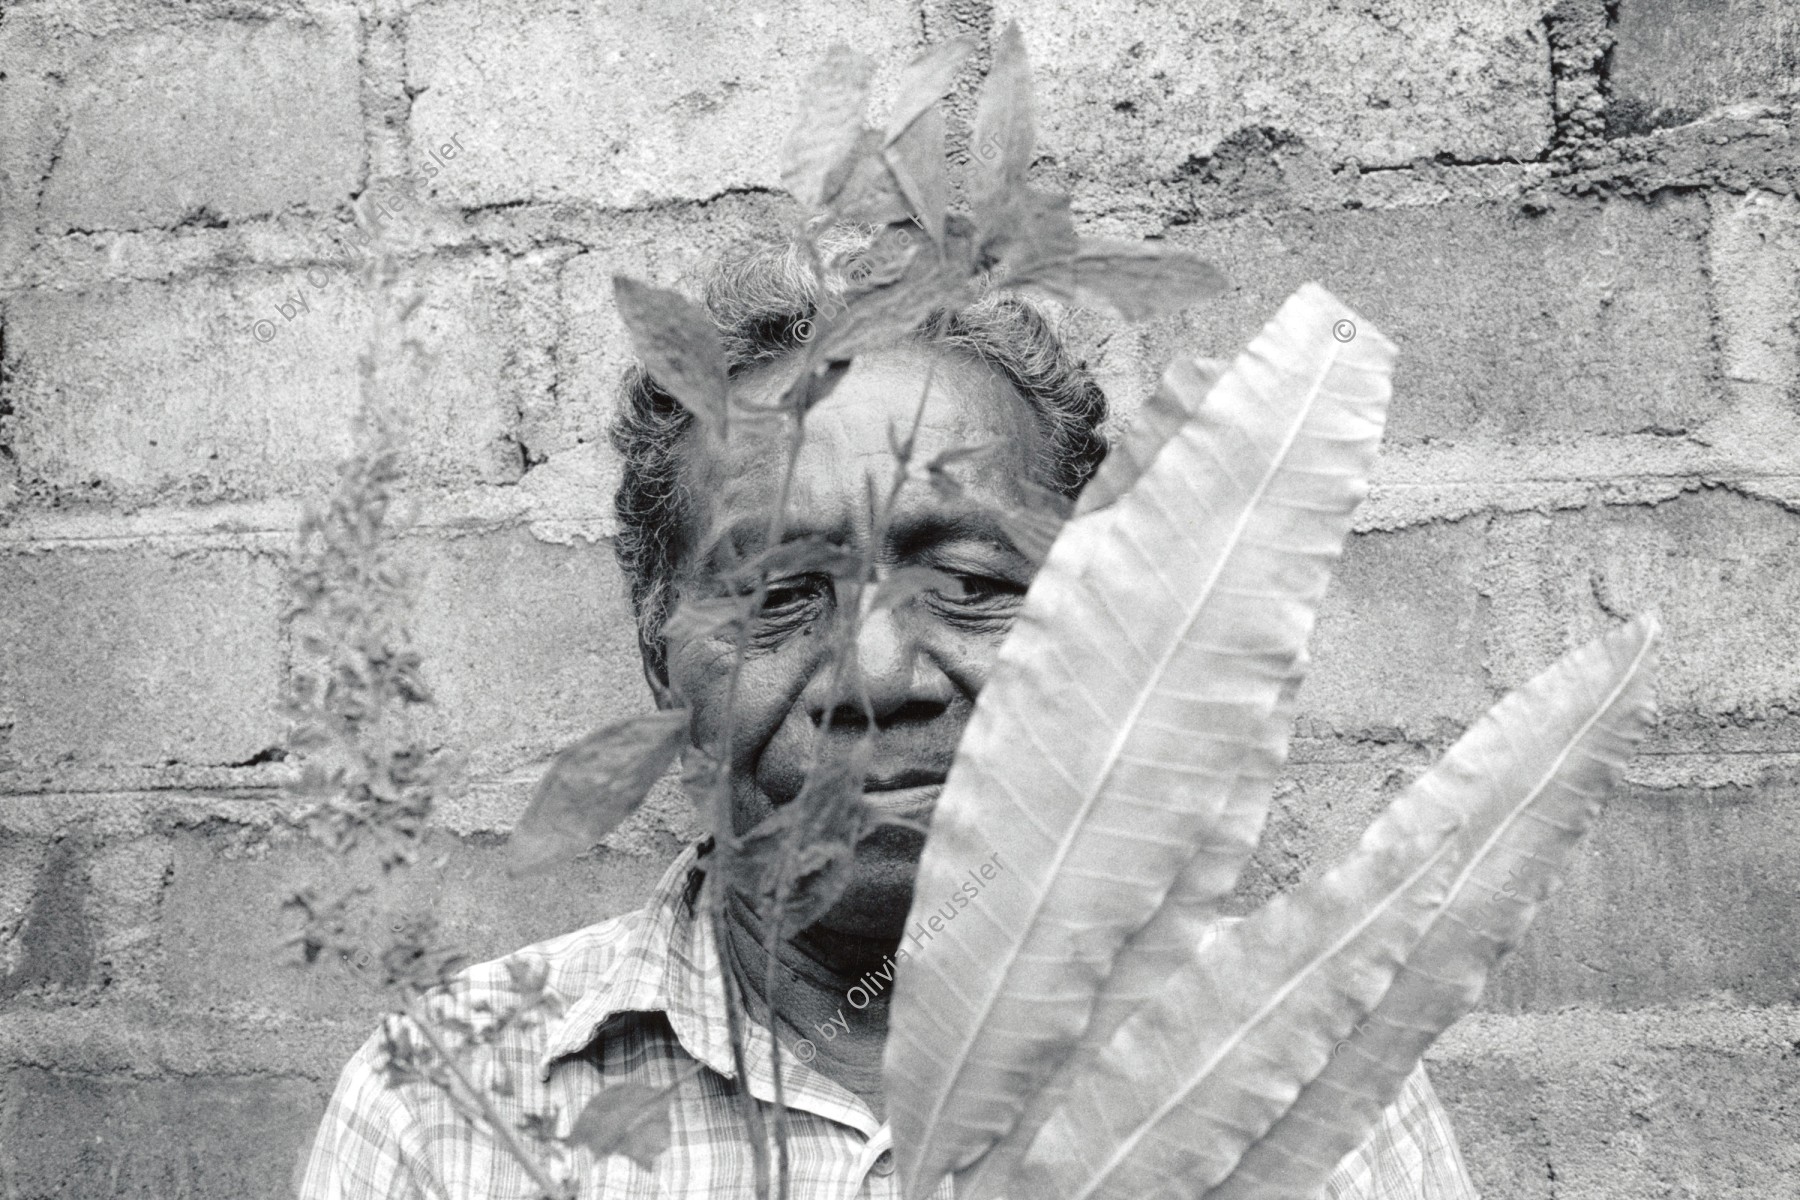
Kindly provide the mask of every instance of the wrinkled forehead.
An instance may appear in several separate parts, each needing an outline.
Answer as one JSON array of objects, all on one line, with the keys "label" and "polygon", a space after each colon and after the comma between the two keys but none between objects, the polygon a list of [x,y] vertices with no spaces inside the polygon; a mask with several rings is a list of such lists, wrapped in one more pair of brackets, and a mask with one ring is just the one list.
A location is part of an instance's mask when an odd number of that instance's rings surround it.
[{"label": "wrinkled forehead", "polygon": [[[685,547],[705,549],[727,536],[743,550],[744,530],[765,525],[786,492],[789,533],[817,533],[847,542],[866,532],[871,503],[882,503],[902,466],[895,448],[912,436],[911,476],[896,502],[896,516],[948,520],[965,510],[1017,506],[1041,459],[1043,434],[1030,407],[1004,376],[969,356],[910,346],[859,357],[832,394],[809,411],[796,457],[790,426],[778,421],[739,421],[724,442],[696,428],[689,431],[681,460],[686,498]],[[799,362],[783,360],[734,380],[734,394],[751,405],[773,405],[797,375]],[[956,474],[968,493],[958,500],[942,496],[923,482],[923,465],[945,452],[980,446],[986,451]]]}]

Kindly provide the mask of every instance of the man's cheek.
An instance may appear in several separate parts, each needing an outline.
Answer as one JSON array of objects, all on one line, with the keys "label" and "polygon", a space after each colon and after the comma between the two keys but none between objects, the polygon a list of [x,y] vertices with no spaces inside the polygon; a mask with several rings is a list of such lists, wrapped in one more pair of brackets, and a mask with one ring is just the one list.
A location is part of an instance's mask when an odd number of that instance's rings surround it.
[{"label": "man's cheek", "polygon": [[735,655],[726,655],[724,666],[708,689],[708,702],[696,708],[694,726],[697,736],[707,736],[716,747],[729,732],[733,745],[730,757],[735,768],[745,768],[758,759],[772,740],[778,737],[783,725],[805,716],[796,710],[807,679],[783,656],[748,658],[737,668],[735,689],[731,683],[731,668]]},{"label": "man's cheek", "polygon": [[918,647],[918,653],[929,655],[939,670],[943,671],[957,689],[972,700],[978,695],[992,669],[1011,626],[1010,620],[977,630],[938,629]]},{"label": "man's cheek", "polygon": [[678,702],[689,707],[692,715],[692,733],[696,743],[703,746],[711,745],[724,735],[729,702],[731,667],[735,654],[732,646],[717,639],[705,639],[670,647],[669,672],[671,686]]}]

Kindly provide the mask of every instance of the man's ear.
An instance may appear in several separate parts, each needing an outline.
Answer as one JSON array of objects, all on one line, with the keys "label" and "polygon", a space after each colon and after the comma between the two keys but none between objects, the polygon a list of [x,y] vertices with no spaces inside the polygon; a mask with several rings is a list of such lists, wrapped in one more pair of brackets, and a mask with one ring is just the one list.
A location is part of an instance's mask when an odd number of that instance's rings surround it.
[{"label": "man's ear", "polygon": [[640,624],[638,630],[638,641],[641,662],[645,679],[659,709],[664,710],[676,707],[674,692],[669,680],[666,647],[666,643],[660,635],[653,636]]}]

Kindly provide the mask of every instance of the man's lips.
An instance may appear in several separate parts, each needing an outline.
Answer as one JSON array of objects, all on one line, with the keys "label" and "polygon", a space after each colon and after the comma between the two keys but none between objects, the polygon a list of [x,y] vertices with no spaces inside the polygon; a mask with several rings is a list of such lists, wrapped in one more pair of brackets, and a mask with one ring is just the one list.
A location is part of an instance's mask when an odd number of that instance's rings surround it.
[{"label": "man's lips", "polygon": [[930,814],[943,789],[944,775],[941,771],[902,771],[890,776],[875,776],[866,780],[864,787],[865,800],[878,812],[886,815],[920,820]]}]

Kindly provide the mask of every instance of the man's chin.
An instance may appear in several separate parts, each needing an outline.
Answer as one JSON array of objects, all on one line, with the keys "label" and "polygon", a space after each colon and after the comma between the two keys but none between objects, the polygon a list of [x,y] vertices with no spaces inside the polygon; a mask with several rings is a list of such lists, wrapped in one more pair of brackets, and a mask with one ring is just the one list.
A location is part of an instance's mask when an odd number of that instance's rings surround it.
[{"label": "man's chin", "polygon": [[917,831],[894,826],[883,826],[858,845],[854,878],[848,889],[816,924],[837,934],[896,943],[904,933],[912,899],[923,838]]}]

